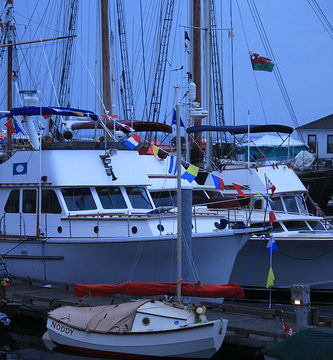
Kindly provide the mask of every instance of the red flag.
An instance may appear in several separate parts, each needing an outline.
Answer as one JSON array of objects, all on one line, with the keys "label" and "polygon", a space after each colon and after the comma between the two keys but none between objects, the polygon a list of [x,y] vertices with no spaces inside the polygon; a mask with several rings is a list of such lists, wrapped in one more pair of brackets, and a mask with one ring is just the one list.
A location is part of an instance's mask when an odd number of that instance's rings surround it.
[{"label": "red flag", "polygon": [[16,133],[16,131],[13,124],[13,122],[11,119],[9,120],[5,123],[6,128],[7,128],[9,133],[14,134],[12,133]]},{"label": "red flag", "polygon": [[242,186],[236,183],[232,183],[233,187],[234,187],[238,194],[244,197],[246,197],[245,193],[242,191],[241,187]]},{"label": "red flag", "polygon": [[293,335],[293,330],[287,323],[284,319],[281,319],[281,322],[283,329],[285,337],[288,337]]},{"label": "red flag", "polygon": [[269,202],[271,200],[267,199],[267,208],[269,212],[269,220],[270,224],[271,224],[276,221],[276,217],[273,211]]}]

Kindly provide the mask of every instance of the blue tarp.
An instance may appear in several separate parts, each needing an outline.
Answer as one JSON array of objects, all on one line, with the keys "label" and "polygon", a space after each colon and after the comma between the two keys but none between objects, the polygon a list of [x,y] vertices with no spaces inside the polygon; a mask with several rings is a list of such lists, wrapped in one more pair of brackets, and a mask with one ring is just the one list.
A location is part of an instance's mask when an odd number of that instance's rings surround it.
[{"label": "blue tarp", "polygon": [[188,133],[194,133],[206,131],[219,132],[228,132],[235,135],[240,134],[245,134],[249,132],[252,133],[275,132],[285,133],[290,134],[295,130],[291,127],[283,125],[277,125],[271,124],[273,125],[251,125],[248,127],[247,125],[231,126],[219,126],[207,125],[195,126],[187,128],[186,131]]},{"label": "blue tarp", "polygon": [[5,116],[10,117],[20,115],[26,115],[30,116],[37,115],[47,116],[51,115],[74,116],[85,117],[89,117],[94,120],[98,120],[98,115],[91,111],[79,109],[72,108],[52,107],[22,107],[18,108],[14,108]]}]

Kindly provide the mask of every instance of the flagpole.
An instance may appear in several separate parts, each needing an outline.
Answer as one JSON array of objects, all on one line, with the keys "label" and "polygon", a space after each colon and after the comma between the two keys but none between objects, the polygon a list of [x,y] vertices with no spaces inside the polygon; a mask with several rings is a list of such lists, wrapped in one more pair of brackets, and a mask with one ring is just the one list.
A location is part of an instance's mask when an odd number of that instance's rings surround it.
[{"label": "flagpole", "polygon": [[177,301],[181,303],[181,292],[182,264],[182,228],[181,224],[182,218],[181,184],[181,146],[180,123],[180,112],[179,97],[178,92],[179,88],[175,86],[176,98],[176,145],[177,181],[177,278],[176,293]]},{"label": "flagpole", "polygon": [[[269,299],[268,308],[271,309],[272,303],[272,288],[270,285],[269,290]],[[272,258],[273,246],[271,246],[270,249],[270,253],[269,266],[269,270],[272,269]]]}]

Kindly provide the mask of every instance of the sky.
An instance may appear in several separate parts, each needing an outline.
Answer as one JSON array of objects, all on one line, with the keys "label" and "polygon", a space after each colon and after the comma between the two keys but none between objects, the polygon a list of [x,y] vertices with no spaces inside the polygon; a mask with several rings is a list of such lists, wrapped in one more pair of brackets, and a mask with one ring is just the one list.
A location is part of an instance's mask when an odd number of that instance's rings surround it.
[{"label": "sky", "polygon": [[[223,89],[226,124],[240,125],[249,122],[253,124],[281,124],[296,127],[333,113],[332,96],[333,72],[333,33],[328,33],[310,6],[314,0],[230,0],[216,0],[217,28],[230,29],[232,20],[232,40],[226,30],[218,30],[218,41],[223,74]],[[151,88],[154,77],[154,66],[158,49],[156,44],[160,5],[166,1],[146,0],[123,0],[129,63],[133,88],[136,119],[145,119],[145,104],[151,100]],[[70,101],[72,106],[100,112],[100,39],[98,0],[80,0],[78,4],[78,14],[76,26],[77,36],[73,43],[73,58],[70,71],[72,92]],[[184,31],[189,24],[187,0],[175,0],[162,100],[160,121],[171,123],[172,111],[175,104],[175,86],[179,87],[180,97],[186,93],[189,56],[185,48]],[[25,45],[20,48],[21,59],[18,64],[20,80],[16,86],[20,89],[39,89],[42,105],[57,105],[54,93],[60,71],[55,64],[64,42],[58,41],[41,44]],[[58,26],[68,17],[62,10],[62,0],[14,0],[16,27],[19,41],[44,38],[63,35]],[[252,70],[249,52],[255,52],[270,58],[256,28],[250,9],[250,4],[255,5],[291,105],[295,115],[291,117],[273,73]],[[112,58],[114,106],[113,113],[121,114],[119,102],[119,76],[120,60],[119,45],[116,28],[115,2],[110,0],[110,17]],[[316,0],[329,22],[333,25],[333,0]],[[5,107],[4,90],[0,106]],[[182,106],[183,117],[186,117],[186,109]],[[203,108],[208,107],[203,97]],[[230,14],[230,2],[232,6],[232,18]],[[233,107],[232,96],[233,92],[235,101]],[[4,59],[0,67],[4,70]],[[231,57],[231,46],[234,50]],[[234,76],[232,80],[232,67]]]}]

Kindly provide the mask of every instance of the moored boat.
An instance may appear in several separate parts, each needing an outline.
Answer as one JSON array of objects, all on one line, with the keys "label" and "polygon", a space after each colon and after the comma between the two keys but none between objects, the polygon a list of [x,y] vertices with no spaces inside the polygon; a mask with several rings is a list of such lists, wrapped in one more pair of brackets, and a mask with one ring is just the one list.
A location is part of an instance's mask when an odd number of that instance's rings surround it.
[{"label": "moored boat", "polygon": [[[26,108],[14,109],[9,116],[17,117],[23,115],[24,122],[30,125],[26,144],[14,147],[10,156],[3,157],[0,164],[1,218],[0,251],[9,271],[13,275],[57,281],[91,283],[119,283],[127,281],[171,281],[176,277],[171,265],[175,262],[177,230],[176,212],[160,214],[156,209],[147,188],[151,185],[137,151],[125,150],[119,143],[105,150],[105,143],[85,141],[52,141],[41,145],[33,126],[33,114],[84,117],[98,121],[97,115],[85,110],[53,108]],[[217,229],[215,223],[221,219],[219,215],[199,214],[193,218],[193,243],[192,252],[188,254],[196,265],[196,279],[206,283],[223,284],[228,283],[235,257],[254,229]]]},{"label": "moored boat", "polygon": [[47,327],[47,332],[51,340],[61,348],[85,354],[134,356],[149,357],[202,358],[209,358],[214,355],[221,346],[226,333],[227,320],[223,319],[211,321],[197,321],[198,314],[186,307],[158,301],[143,300],[124,304],[82,308],[74,307],[62,307],[52,311],[48,316]]}]

